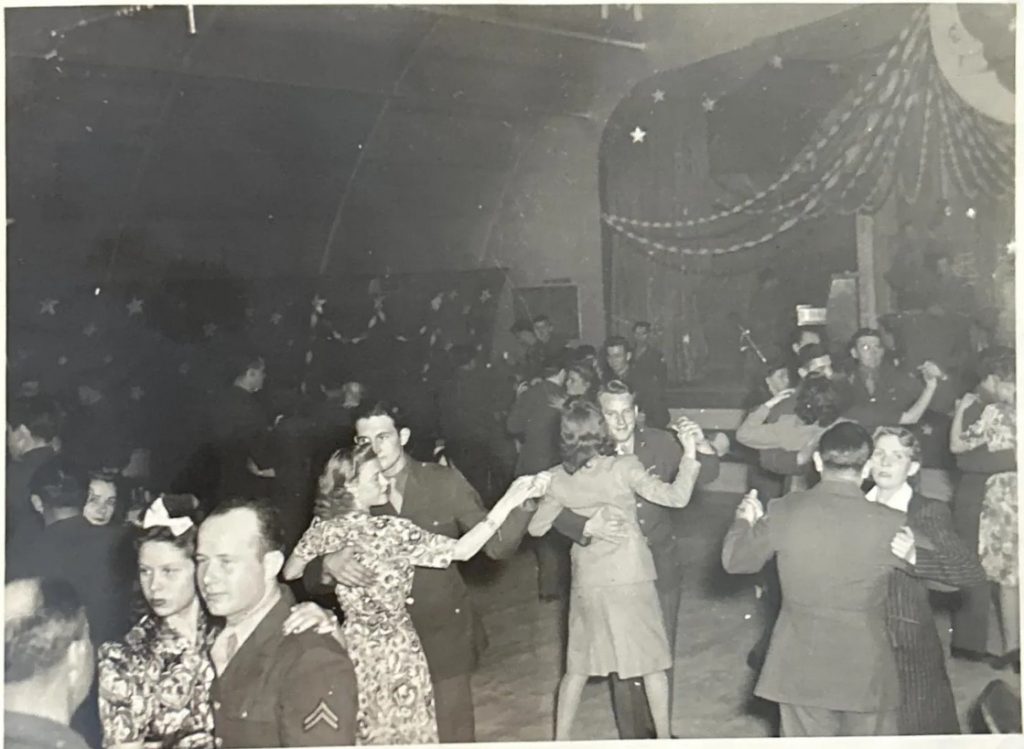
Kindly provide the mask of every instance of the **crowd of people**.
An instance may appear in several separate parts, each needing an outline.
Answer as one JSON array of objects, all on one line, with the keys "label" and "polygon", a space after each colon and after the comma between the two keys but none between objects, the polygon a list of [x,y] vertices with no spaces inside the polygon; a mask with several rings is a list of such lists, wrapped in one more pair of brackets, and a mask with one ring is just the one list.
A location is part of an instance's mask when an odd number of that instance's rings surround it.
[{"label": "crowd of people", "polygon": [[[539,597],[567,601],[564,674],[558,688],[554,737],[571,739],[583,687],[590,677],[609,677],[616,722],[621,738],[671,738],[672,676],[685,561],[678,526],[696,488],[717,478],[722,457],[738,453],[725,434],[706,434],[691,418],[671,418],[666,397],[667,370],[646,322],[594,346],[569,346],[545,316],[514,326],[520,349],[490,365],[468,346],[451,349],[452,375],[434,396],[437,417],[428,429],[370,384],[334,378],[320,388],[323,398],[275,415],[261,398],[269,371],[256,353],[233,360],[228,386],[211,404],[210,437],[178,471],[157,471],[112,418],[92,419],[98,399],[86,385],[75,410],[42,393],[8,402],[5,629],[6,740],[13,746],[218,748],[278,746],[473,742],[476,735],[471,677],[487,640],[459,564],[479,554],[502,561],[528,543],[537,555]],[[760,673],[754,694],[780,704],[780,732],[785,736],[950,733],[961,731],[928,591],[957,590],[952,655],[1019,670],[1014,351],[993,346],[980,355],[975,387],[946,398],[966,378],[929,361],[905,368],[883,332],[864,328],[844,347],[802,327],[785,355],[767,363],[734,440],[751,451],[750,486],[723,543],[722,564],[729,573],[757,574],[765,605],[765,634],[747,660]],[[953,454],[961,471],[955,488],[921,481],[922,468],[941,463],[943,453]],[[1004,642],[988,642],[988,612],[994,600]]]}]

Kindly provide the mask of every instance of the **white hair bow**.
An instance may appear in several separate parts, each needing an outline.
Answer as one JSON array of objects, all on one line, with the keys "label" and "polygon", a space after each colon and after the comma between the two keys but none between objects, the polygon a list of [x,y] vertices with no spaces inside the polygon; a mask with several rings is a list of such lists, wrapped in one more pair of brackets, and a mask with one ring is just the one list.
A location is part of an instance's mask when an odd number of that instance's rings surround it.
[{"label": "white hair bow", "polygon": [[167,527],[175,537],[180,536],[194,525],[192,519],[186,516],[171,518],[164,504],[163,498],[159,497],[152,504],[146,512],[141,526],[145,529],[153,527]]}]

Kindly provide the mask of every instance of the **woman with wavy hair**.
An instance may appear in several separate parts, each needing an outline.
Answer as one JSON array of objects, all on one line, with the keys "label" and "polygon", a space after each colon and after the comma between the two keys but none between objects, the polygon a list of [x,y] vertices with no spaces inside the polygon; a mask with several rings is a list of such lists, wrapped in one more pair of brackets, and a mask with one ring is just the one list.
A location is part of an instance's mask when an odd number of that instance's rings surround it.
[{"label": "woman with wavy hair", "polygon": [[547,475],[523,476],[515,480],[485,519],[457,539],[425,531],[405,517],[370,514],[371,508],[388,503],[387,483],[370,445],[361,445],[349,451],[338,451],[329,458],[320,480],[316,516],[284,566],[284,579],[298,579],[311,559],[347,547],[353,549],[356,560],[376,574],[374,585],[359,588],[339,583],[334,590],[345,616],[342,628],[348,652],[354,664],[358,685],[357,744],[406,744],[438,742],[433,692],[426,658],[406,607],[416,566],[440,568],[471,558],[497,531],[511,511],[533,496],[543,495],[547,485]]},{"label": "woman with wavy hair", "polygon": [[636,517],[636,495],[663,506],[679,508],[687,506],[700,466],[696,458],[697,426],[674,426],[684,449],[675,481],[670,485],[649,474],[635,455],[617,455],[598,406],[581,398],[567,401],[561,414],[561,464],[553,469],[549,488],[528,526],[531,536],[545,535],[564,508],[588,517],[611,505],[626,515],[625,536],[617,543],[595,538],[587,545],[573,545],[566,671],[559,686],[555,740],[568,740],[584,686],[589,677],[617,673],[621,680],[642,677],[658,738],[670,738],[670,712],[667,670],[673,664],[655,583],[657,577],[652,556]]},{"label": "woman with wavy hair", "polygon": [[[145,512],[138,540],[138,583],[146,612],[121,642],[105,642],[98,651],[99,711],[105,747],[144,749],[211,749],[215,747],[210,689],[215,673],[208,653],[216,633],[203,608],[196,590],[194,556],[198,521],[198,501],[193,495],[164,495],[156,499]],[[284,625],[285,631],[295,633],[313,628],[324,633],[334,631],[336,620],[313,603],[297,604]]]}]

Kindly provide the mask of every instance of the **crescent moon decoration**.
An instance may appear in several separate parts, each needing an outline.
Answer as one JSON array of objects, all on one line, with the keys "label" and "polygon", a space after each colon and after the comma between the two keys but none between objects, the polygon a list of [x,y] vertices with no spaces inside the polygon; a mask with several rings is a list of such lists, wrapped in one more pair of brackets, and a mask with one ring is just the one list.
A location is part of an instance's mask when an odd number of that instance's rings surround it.
[{"label": "crescent moon decoration", "polygon": [[[936,165],[963,196],[1004,196],[1013,189],[1013,127],[964,99],[938,62],[932,17],[928,9],[918,10],[878,65],[867,70],[856,85],[824,119],[806,146],[769,186],[733,206],[707,215],[671,220],[603,214],[602,221],[634,249],[671,268],[682,268],[687,257],[724,255],[758,248],[806,221],[827,214],[876,213],[894,190],[900,199],[913,204],[919,197],[926,170]],[[958,29],[953,35],[965,40],[969,34]],[[988,77],[1000,87],[994,72]]]},{"label": "crescent moon decoration", "polygon": [[[1015,93],[1001,81],[999,72],[989,59],[990,50],[998,47],[998,41],[992,38],[987,43],[970,32],[961,17],[959,6],[952,4],[934,4],[929,6],[930,29],[933,47],[938,66],[955,92],[966,102],[988,117],[1007,124],[1014,124]],[[1004,34],[1012,38],[1013,33],[1007,23]]]}]

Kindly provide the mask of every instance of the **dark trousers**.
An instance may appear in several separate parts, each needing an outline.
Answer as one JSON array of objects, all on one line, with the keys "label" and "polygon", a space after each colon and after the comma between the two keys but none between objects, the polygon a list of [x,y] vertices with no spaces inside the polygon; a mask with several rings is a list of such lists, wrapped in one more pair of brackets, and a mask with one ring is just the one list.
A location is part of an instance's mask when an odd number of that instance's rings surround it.
[{"label": "dark trousers", "polygon": [[799,706],[780,702],[781,737],[810,737],[898,735],[898,712],[894,710],[868,713],[832,710],[824,708]]},{"label": "dark trousers", "polygon": [[[642,679],[620,679],[614,673],[611,678],[612,701],[618,731],[621,739],[655,739],[655,730]],[[656,583],[667,635],[670,653],[674,659],[677,623],[681,599],[681,581],[678,575],[668,575],[663,578],[659,577]],[[672,669],[668,673],[670,705],[672,698]]]},{"label": "dark trousers", "polygon": [[549,533],[543,536],[534,539],[534,549],[536,554],[538,567],[538,594],[543,599],[566,598],[569,589],[571,573],[570,564],[570,550],[572,542],[567,538],[557,533]]},{"label": "dark trousers", "polygon": [[440,680],[434,680],[433,684],[439,740],[442,743],[475,743],[475,721],[470,679],[469,673]]},{"label": "dark trousers", "polygon": [[[960,588],[958,605],[951,611],[952,647],[980,654],[988,653],[989,612],[992,600],[992,585],[987,581],[975,586]],[[977,551],[980,513],[985,491],[984,486],[988,476],[984,474],[964,472],[959,480],[952,503],[952,519],[957,534],[969,549]]]},{"label": "dark trousers", "polygon": [[776,561],[773,557],[764,566],[759,576],[762,589],[762,595],[761,602],[764,622],[761,636],[750,652],[747,663],[754,669],[759,671],[765,659],[773,630],[781,609],[782,596]]}]

